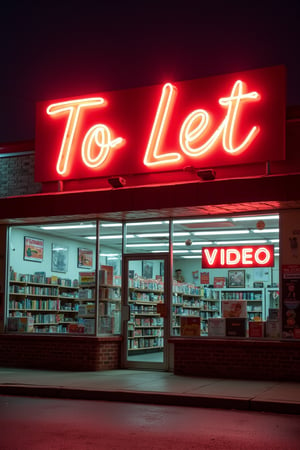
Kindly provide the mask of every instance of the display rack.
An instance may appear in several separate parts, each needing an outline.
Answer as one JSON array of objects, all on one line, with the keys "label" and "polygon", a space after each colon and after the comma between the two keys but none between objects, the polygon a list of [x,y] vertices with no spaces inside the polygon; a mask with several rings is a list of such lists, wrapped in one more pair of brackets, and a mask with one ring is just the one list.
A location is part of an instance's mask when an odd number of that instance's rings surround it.
[{"label": "display rack", "polygon": [[79,302],[78,293],[78,287],[49,283],[49,279],[44,282],[36,282],[30,281],[30,275],[22,275],[20,280],[9,280],[9,306],[8,329],[14,329],[14,331],[19,331],[17,321],[12,319],[23,318],[27,318],[27,324],[25,320],[20,321],[21,325],[22,331],[47,332],[57,332],[61,333],[68,332],[68,328],[70,324],[75,324],[77,321]]},{"label": "display rack", "polygon": [[98,332],[101,334],[120,334],[121,330],[121,285],[114,285],[102,284],[99,288],[99,315]]},{"label": "display rack", "polygon": [[265,320],[266,316],[265,301],[264,288],[224,288],[220,290],[221,300],[243,300],[247,301],[247,315],[248,320]]},{"label": "display rack", "polygon": [[163,288],[162,282],[155,280],[148,280],[141,278],[133,280],[129,280],[129,297],[128,302],[130,309],[130,319],[128,323],[128,350],[129,354],[136,352],[145,352],[158,351],[162,349],[164,345],[164,322],[157,309],[158,305],[164,303]]}]

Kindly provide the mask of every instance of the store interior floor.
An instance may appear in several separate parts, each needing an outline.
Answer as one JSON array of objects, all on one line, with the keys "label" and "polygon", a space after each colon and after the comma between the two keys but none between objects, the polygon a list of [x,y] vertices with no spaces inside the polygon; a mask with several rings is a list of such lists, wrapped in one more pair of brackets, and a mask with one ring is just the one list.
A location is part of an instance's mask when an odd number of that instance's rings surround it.
[{"label": "store interior floor", "polygon": [[128,361],[134,361],[153,362],[158,362],[162,363],[163,361],[163,352],[155,352],[151,353],[147,353],[136,355],[129,355],[128,357]]}]

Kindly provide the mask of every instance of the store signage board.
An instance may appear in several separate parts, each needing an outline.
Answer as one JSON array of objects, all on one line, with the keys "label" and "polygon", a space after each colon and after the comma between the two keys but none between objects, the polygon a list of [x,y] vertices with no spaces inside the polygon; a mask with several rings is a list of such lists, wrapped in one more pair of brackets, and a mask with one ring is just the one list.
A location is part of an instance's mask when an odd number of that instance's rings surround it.
[{"label": "store signage board", "polygon": [[37,103],[36,128],[36,180],[44,182],[58,180],[79,179],[181,171],[188,167],[201,169],[285,159],[285,70],[282,65],[268,68],[180,82],[168,82],[161,85],[82,96],[41,102]]},{"label": "store signage board", "polygon": [[202,247],[202,268],[241,268],[264,267],[274,267],[274,246],[270,245],[253,246],[249,245],[249,246],[207,247]]}]

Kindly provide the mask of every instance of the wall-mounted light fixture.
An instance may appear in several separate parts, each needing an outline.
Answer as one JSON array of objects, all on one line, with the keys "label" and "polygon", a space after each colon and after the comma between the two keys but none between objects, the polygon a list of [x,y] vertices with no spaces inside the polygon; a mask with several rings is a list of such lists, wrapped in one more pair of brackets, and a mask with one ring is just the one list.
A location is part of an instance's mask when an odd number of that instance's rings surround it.
[{"label": "wall-mounted light fixture", "polygon": [[204,181],[214,180],[216,177],[216,172],[212,169],[209,169],[205,170],[201,170],[197,171],[197,176],[203,180]]},{"label": "wall-mounted light fixture", "polygon": [[108,179],[109,184],[114,188],[120,188],[125,186],[126,184],[126,180],[124,178],[120,177],[113,177]]}]

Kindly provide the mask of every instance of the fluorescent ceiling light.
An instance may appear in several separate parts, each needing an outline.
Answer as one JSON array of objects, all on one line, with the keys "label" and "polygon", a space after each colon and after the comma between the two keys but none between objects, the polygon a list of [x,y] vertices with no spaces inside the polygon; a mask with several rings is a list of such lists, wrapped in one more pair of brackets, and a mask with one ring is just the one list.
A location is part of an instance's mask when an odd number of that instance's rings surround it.
[{"label": "fluorescent ceiling light", "polygon": [[[209,245],[213,244],[213,241],[201,241],[203,242],[197,241],[193,241],[192,244],[194,246],[199,245],[203,246],[204,245]],[[184,242],[175,242],[174,241],[173,246],[186,246],[186,243]]]},{"label": "fluorescent ceiling light", "polygon": [[279,228],[267,228],[263,229],[252,229],[251,231],[254,233],[279,233]]},{"label": "fluorescent ceiling light", "polygon": [[202,253],[202,249],[197,249],[199,250],[190,250],[191,253]]},{"label": "fluorescent ceiling light", "polygon": [[142,243],[138,244],[126,244],[126,247],[156,247],[167,246],[170,244],[166,243],[150,243],[144,244],[146,243]]},{"label": "fluorescent ceiling light", "polygon": [[95,227],[97,226],[94,224],[82,224],[78,225],[63,225],[45,226],[44,226],[39,227],[45,230],[50,230],[75,229],[96,228]]},{"label": "fluorescent ceiling light", "polygon": [[151,221],[147,222],[140,222],[128,223],[125,225],[130,226],[144,226],[159,225],[166,224],[169,222],[167,221]]},{"label": "fluorescent ceiling light", "polygon": [[274,247],[274,251],[279,251],[279,247]]},{"label": "fluorescent ceiling light", "polygon": [[[106,235],[102,236],[104,235],[100,236],[100,240],[113,239],[122,239],[123,236],[121,235]],[[96,236],[87,236],[84,238],[91,240],[96,240]],[[136,236],[134,235],[128,235],[125,237],[129,238],[133,238]]]},{"label": "fluorescent ceiling light", "polygon": [[269,239],[270,242],[275,243],[279,243],[279,239]]},{"label": "fluorescent ceiling light", "polygon": [[120,258],[116,257],[108,257],[107,260],[117,260]]},{"label": "fluorescent ceiling light", "polygon": [[223,241],[215,241],[215,244],[220,245],[224,244],[222,245],[241,244],[252,244],[265,243],[268,241],[265,239],[255,239],[251,240],[241,240]]},{"label": "fluorescent ceiling light", "polygon": [[275,219],[279,220],[279,215],[264,215],[260,216],[250,216],[236,217],[232,218],[232,220],[233,222],[240,221],[259,220],[277,220]]},{"label": "fluorescent ceiling light", "polygon": [[248,234],[250,233],[249,230],[225,230],[223,231],[209,231],[193,232],[193,235],[201,236],[214,235],[227,235],[244,234]]},{"label": "fluorescent ceiling light", "polygon": [[116,253],[100,253],[100,256],[103,257],[115,257],[120,256],[120,257],[122,256]]},{"label": "fluorescent ceiling light", "polygon": [[151,250],[151,253],[167,253],[170,251],[166,250]]},{"label": "fluorescent ceiling light", "polygon": [[183,224],[200,223],[210,223],[225,222],[229,220],[226,218],[216,218],[214,219],[190,219],[174,220],[173,224]]},{"label": "fluorescent ceiling light", "polygon": [[280,256],[279,253],[274,253],[274,256]]},{"label": "fluorescent ceiling light", "polygon": [[202,256],[200,255],[183,255],[182,258],[191,259],[202,259]]},{"label": "fluorescent ceiling light", "polygon": [[169,237],[169,233],[143,233],[141,234],[137,234],[137,237],[141,238],[148,237]]},{"label": "fluorescent ceiling light", "polygon": [[122,223],[101,223],[101,225],[100,223],[101,227],[121,227],[122,225]]},{"label": "fluorescent ceiling light", "polygon": [[174,254],[177,253],[175,254],[180,253],[187,253],[190,251],[188,250],[174,250],[173,252]]}]

